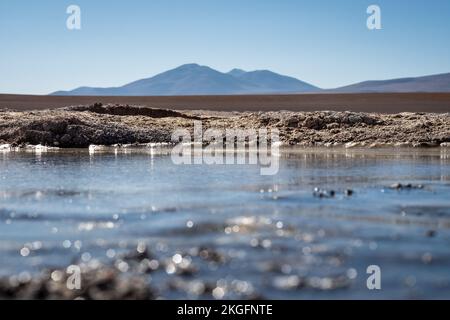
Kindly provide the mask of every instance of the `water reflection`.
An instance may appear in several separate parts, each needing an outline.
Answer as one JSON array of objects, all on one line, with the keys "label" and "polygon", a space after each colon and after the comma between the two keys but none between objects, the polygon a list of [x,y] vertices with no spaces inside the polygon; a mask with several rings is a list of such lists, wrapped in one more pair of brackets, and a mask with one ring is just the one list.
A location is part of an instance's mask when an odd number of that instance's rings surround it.
[{"label": "water reflection", "polygon": [[[2,152],[0,163],[0,275],[27,279],[47,268],[64,268],[76,262],[87,271],[103,265],[118,272],[149,277],[155,296],[175,298],[375,298],[374,294],[365,287],[367,265],[378,264],[383,269],[383,291],[375,297],[394,298],[449,298],[448,270],[450,263],[448,248],[450,237],[450,161],[446,149],[350,150],[286,150],[280,154],[280,173],[274,176],[260,176],[258,166],[210,166],[204,165],[174,166],[164,148],[139,149],[116,148],[84,151],[64,151],[44,150],[29,152]],[[53,269],[49,278],[61,281],[61,274]],[[412,187],[393,188],[394,183]]]}]

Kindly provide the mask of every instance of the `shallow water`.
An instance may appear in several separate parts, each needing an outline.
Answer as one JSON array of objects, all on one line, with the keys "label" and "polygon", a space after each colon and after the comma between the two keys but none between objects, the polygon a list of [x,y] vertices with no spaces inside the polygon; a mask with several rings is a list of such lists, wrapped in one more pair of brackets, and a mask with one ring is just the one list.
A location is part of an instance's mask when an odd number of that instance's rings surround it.
[{"label": "shallow water", "polygon": [[[160,297],[171,298],[272,298],[279,299],[369,298],[450,298],[450,152],[445,149],[419,150],[285,150],[280,155],[280,172],[274,176],[261,176],[258,166],[241,165],[225,166],[192,165],[178,166],[173,164],[169,156],[147,152],[120,152],[90,153],[86,151],[32,152],[0,152],[0,276],[34,275],[46,268],[63,268],[73,263],[97,263],[114,264],[123,271],[138,273],[140,268],[117,258],[145,244],[151,252],[155,271],[143,274]],[[370,264],[381,267],[381,290],[368,290],[366,269]],[[314,196],[314,188],[337,192],[332,198]],[[424,187],[398,190],[389,188],[394,182]],[[353,195],[344,194],[347,189],[352,189]]]}]

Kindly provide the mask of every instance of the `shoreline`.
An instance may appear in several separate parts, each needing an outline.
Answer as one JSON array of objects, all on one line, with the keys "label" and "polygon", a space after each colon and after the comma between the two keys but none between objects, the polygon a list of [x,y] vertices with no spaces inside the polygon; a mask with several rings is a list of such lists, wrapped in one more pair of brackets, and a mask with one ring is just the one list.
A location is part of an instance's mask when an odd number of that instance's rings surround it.
[{"label": "shoreline", "polygon": [[29,111],[18,111],[4,110],[0,111],[0,144],[9,145],[14,148],[29,145],[65,148],[88,148],[92,145],[112,146],[117,145],[172,143],[171,136],[176,129],[186,129],[191,132],[195,121],[201,121],[204,130],[211,128],[220,130],[233,129],[258,129],[262,128],[279,130],[281,143],[286,146],[364,148],[395,147],[412,147],[416,148],[445,147],[450,146],[450,113],[408,113],[390,114],[338,111],[292,112],[293,111],[247,112],[176,111],[166,109],[160,109],[131,105],[105,105],[98,103],[91,105],[75,106],[49,110]]},{"label": "shoreline", "polygon": [[[86,148],[68,148],[50,147],[38,144],[39,145],[23,144],[18,146],[9,144],[0,144],[0,153],[62,153],[66,154],[75,153],[104,154],[114,153],[135,154],[145,154],[150,153],[154,155],[170,155],[172,148],[177,144],[165,143],[150,143],[146,144],[106,145],[91,145]],[[450,144],[443,142],[440,146],[424,147],[405,143],[368,145],[356,143],[350,143],[346,145],[318,145],[314,146],[302,145],[287,145],[279,144],[278,149],[279,153],[294,154],[298,152],[305,153],[338,153],[347,152],[367,154],[370,152],[378,153],[382,152],[388,154],[395,153],[428,152],[438,152],[450,150]],[[237,154],[250,152],[246,143],[246,149],[235,148],[231,151]],[[185,147],[196,147],[194,142],[189,145],[185,145]],[[230,151],[218,148],[225,153]],[[204,148],[208,146],[208,145],[202,147]]]}]

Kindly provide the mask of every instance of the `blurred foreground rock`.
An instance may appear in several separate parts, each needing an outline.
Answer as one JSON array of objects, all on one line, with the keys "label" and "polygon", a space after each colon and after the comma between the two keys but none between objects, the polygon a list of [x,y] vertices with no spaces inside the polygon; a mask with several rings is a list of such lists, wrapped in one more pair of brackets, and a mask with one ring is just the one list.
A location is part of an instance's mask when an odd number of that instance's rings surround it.
[{"label": "blurred foreground rock", "polygon": [[126,299],[135,300],[146,300],[154,298],[149,286],[143,278],[121,275],[116,269],[105,267],[82,272],[81,290],[69,289],[67,285],[68,275],[62,270],[44,271],[41,276],[27,279],[23,279],[20,277],[11,277],[0,280],[0,299],[39,300],[71,300],[75,299],[92,300],[122,300]]}]

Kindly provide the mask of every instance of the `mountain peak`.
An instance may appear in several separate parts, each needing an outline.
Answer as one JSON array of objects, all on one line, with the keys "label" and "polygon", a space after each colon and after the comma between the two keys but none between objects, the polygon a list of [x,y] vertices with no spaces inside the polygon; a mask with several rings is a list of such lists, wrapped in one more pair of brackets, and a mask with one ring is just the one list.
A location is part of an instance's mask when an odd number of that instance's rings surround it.
[{"label": "mountain peak", "polygon": [[227,73],[227,74],[238,77],[246,73],[246,71],[241,69],[235,68],[233,69]]},{"label": "mountain peak", "polygon": [[202,67],[202,66],[196,63],[186,63],[188,64],[184,64],[174,69],[194,69]]},{"label": "mountain peak", "polygon": [[202,65],[195,63],[187,63],[168,71],[181,71],[179,70],[186,71],[195,71],[193,72],[202,71],[210,71],[219,72],[213,69],[208,66]]}]

